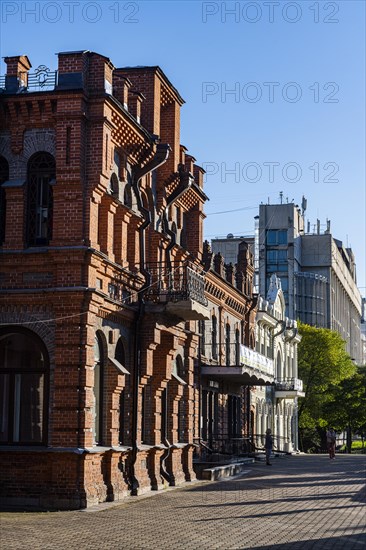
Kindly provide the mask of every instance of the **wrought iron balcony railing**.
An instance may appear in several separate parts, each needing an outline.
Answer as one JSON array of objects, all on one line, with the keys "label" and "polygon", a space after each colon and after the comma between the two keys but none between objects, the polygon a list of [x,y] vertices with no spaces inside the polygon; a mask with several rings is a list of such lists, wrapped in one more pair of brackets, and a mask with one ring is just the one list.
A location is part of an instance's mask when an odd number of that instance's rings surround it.
[{"label": "wrought iron balcony railing", "polygon": [[[58,71],[52,71],[44,65],[41,65],[32,72],[26,73],[18,73],[16,88],[20,91],[25,92],[30,92],[49,91],[54,90],[57,84]],[[2,75],[0,78],[0,90],[4,92],[8,91],[7,76]],[[15,92],[13,81],[9,90],[10,92]]]},{"label": "wrought iron balcony railing", "polygon": [[302,392],[303,390],[303,381],[299,379],[295,378],[284,378],[282,379],[276,379],[275,384],[275,390],[278,391],[297,391]]},{"label": "wrought iron balcony railing", "polygon": [[156,303],[178,302],[190,299],[196,301],[202,305],[207,307],[207,300],[205,296],[205,278],[203,272],[196,266],[188,261],[183,264],[173,264],[169,266],[165,263],[148,264],[147,269],[151,277],[150,287],[146,290],[145,300]]}]

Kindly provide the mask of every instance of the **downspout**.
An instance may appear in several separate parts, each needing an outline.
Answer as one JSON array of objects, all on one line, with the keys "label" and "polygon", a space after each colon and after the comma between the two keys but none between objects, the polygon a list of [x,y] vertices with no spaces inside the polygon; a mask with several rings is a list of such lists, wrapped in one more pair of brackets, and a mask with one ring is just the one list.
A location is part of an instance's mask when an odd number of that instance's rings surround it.
[{"label": "downspout", "polygon": [[[194,178],[188,173],[180,171],[180,179],[183,185],[183,189],[179,190],[179,186],[172,194],[168,200],[163,212],[162,219],[164,231],[166,233],[170,236],[170,241],[165,251],[168,272],[170,273],[172,268],[170,253],[176,242],[176,234],[169,228],[168,219],[168,211],[172,204],[180,198],[191,188],[194,182]],[[167,448],[164,452],[160,460],[160,474],[170,483],[172,482],[172,478],[166,467],[166,461],[170,455],[171,449],[173,446],[165,436],[164,444]],[[168,409],[168,387],[166,393],[166,412]],[[167,425],[165,427],[165,433],[167,436]],[[167,417],[165,420],[167,424]]]},{"label": "downspout", "polygon": [[[78,454],[82,455],[81,450],[81,433],[82,429],[81,420],[82,392],[82,373],[84,365],[83,356],[83,349],[85,348],[84,337],[86,343],[86,321],[84,325],[80,317],[80,335],[78,381],[78,400],[77,439]],[[87,197],[87,167],[86,158],[84,158],[84,164],[83,171],[84,179],[82,183],[82,244],[84,247],[87,243],[86,224]],[[80,496],[82,487],[84,495],[79,499],[86,498],[86,492],[84,488],[84,482],[81,488],[81,464],[82,456],[78,456],[77,465],[77,478],[78,492]],[[88,287],[88,266],[86,265],[88,252],[85,252],[84,256],[84,260],[82,268],[82,285],[87,289]],[[89,306],[89,302],[87,290],[85,289],[82,304],[82,311],[81,316],[87,315],[86,311]],[[90,137],[90,126],[87,119],[85,122],[85,132],[88,138]]]},{"label": "downspout", "polygon": [[162,219],[164,231],[166,233],[170,236],[170,242],[165,250],[166,258],[167,265],[169,270],[171,269],[171,261],[170,252],[176,243],[176,236],[174,232],[169,228],[168,219],[168,211],[172,204],[180,198],[191,188],[194,182],[194,178],[188,173],[180,172],[180,178],[183,185],[183,189],[179,190],[179,186],[172,194],[168,200],[163,212]]},{"label": "downspout", "polygon": [[151,222],[151,212],[143,206],[139,184],[142,178],[165,163],[168,158],[171,149],[169,145],[165,144],[158,144],[155,156],[152,161],[142,168],[135,170],[133,176],[132,186],[135,192],[138,208],[142,214],[144,221],[138,230],[139,234],[140,266],[140,270],[144,277],[145,281],[138,294],[138,314],[135,325],[134,354],[133,391],[132,424],[132,453],[129,470],[129,482],[132,497],[138,494],[139,484],[135,470],[138,448],[137,434],[138,430],[138,402],[140,378],[141,336],[141,325],[144,314],[144,300],[143,291],[150,286],[151,280],[150,272],[146,268],[145,246],[146,244],[146,230],[149,226]]}]

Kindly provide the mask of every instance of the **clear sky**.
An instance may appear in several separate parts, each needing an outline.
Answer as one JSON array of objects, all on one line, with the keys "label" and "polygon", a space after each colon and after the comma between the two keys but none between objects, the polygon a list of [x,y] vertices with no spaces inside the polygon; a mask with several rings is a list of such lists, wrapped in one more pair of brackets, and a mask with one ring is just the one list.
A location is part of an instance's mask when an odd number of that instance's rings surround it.
[{"label": "clear sky", "polygon": [[[205,234],[207,238],[229,234],[242,235],[253,233],[253,220],[260,202],[278,203],[281,190],[285,199],[301,205],[302,194],[308,199],[307,219],[314,225],[319,217],[323,230],[328,217],[334,236],[353,248],[356,256],[358,279],[362,294],[366,294],[365,267],[365,2],[361,0],[324,1],[300,0],[293,2],[281,1],[204,2],[196,1],[74,1],[70,0],[29,2],[2,0],[0,56],[27,54],[34,68],[42,64],[57,69],[56,52],[87,49],[109,56],[115,66],[159,65],[187,102],[182,109],[182,142],[200,165],[207,169],[205,189],[210,198],[206,208]],[[5,65],[1,60],[1,75]]]}]

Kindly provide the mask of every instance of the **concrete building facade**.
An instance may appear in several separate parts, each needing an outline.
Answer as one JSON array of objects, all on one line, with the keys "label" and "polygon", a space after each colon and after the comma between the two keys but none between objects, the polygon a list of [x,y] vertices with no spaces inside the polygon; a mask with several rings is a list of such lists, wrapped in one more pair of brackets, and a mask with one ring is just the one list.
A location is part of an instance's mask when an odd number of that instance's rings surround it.
[{"label": "concrete building facade", "polygon": [[304,396],[302,389],[302,381],[298,377],[298,363],[297,348],[301,338],[298,333],[296,321],[289,319],[286,315],[286,308],[280,280],[276,275],[272,274],[266,299],[259,297],[256,319],[256,350],[272,361],[274,370],[274,385],[269,388],[257,387],[252,390],[256,411],[255,417],[257,424],[255,432],[257,445],[263,444],[263,438],[266,428],[271,428],[276,448],[283,451],[293,452],[299,449],[298,440],[298,397]]},{"label": "concrete building facade", "polygon": [[352,250],[344,246],[342,242],[334,238],[330,231],[330,222],[327,222],[327,230],[321,234],[319,220],[314,233],[310,233],[310,225],[305,233],[304,213],[298,206],[292,203],[286,204],[260,205],[258,240],[259,262],[259,291],[264,296],[269,288],[271,274],[275,273],[280,277],[285,299],[288,316],[314,326],[329,328],[338,332],[346,342],[347,351],[356,363],[361,363],[361,339],[360,332],[361,310],[361,297],[357,286],[355,260]]}]

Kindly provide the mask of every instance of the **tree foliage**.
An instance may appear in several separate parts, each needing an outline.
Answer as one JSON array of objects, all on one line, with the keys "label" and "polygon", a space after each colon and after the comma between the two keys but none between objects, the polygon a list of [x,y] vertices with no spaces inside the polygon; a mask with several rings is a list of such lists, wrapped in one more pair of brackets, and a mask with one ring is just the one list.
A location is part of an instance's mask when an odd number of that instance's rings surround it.
[{"label": "tree foliage", "polygon": [[347,438],[347,446],[350,452],[351,444],[350,433],[358,433],[364,437],[366,430],[366,371],[360,368],[351,378],[343,380],[339,385],[334,387],[332,391],[332,399],[325,403],[324,412],[336,430],[345,431],[350,435]]},{"label": "tree foliage", "polygon": [[337,332],[327,329],[318,328],[299,323],[299,332],[302,337],[298,350],[298,366],[299,378],[302,379],[305,396],[299,400],[299,424],[300,430],[307,431],[325,427],[330,421],[326,405],[334,401],[334,389],[339,387],[342,382],[354,376],[356,372],[356,367],[345,348],[345,343]]}]

